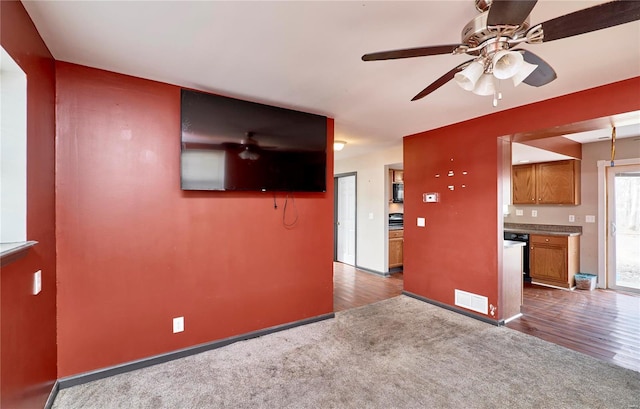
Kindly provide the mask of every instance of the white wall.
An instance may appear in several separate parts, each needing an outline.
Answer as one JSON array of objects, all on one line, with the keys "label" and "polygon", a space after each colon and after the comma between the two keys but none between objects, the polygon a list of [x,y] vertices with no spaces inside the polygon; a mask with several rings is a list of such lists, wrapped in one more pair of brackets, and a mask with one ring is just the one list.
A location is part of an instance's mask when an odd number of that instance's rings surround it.
[{"label": "white wall", "polygon": [[[603,141],[583,145],[582,149],[581,176],[581,205],[576,206],[548,205],[520,205],[510,206],[510,214],[504,217],[504,221],[514,223],[548,224],[557,225],[575,225],[582,226],[584,232],[580,238],[580,271],[594,274],[598,274],[598,222],[597,218],[598,212],[598,178],[597,161],[610,159],[611,141]],[[625,159],[640,158],[640,136],[616,140],[616,159]],[[585,215],[596,215],[596,223],[585,223]],[[524,216],[515,216],[515,208],[524,210]],[[538,210],[538,217],[531,217],[531,210]],[[570,215],[575,215],[575,222],[571,224],[568,220]]]},{"label": "white wall", "polygon": [[334,175],[356,171],[357,201],[356,265],[362,268],[380,273],[388,272],[388,231],[386,227],[389,209],[387,186],[389,165],[403,163],[403,150],[402,141],[392,147],[364,155],[334,161]]}]

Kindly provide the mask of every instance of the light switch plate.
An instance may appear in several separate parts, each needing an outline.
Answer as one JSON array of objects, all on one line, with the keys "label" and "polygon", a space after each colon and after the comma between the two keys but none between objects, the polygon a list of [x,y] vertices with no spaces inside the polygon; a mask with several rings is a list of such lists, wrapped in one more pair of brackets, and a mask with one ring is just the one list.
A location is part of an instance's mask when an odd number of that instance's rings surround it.
[{"label": "light switch plate", "polygon": [[185,331],[184,330],[184,317],[175,317],[177,318],[173,318],[173,333],[177,333]]},{"label": "light switch plate", "polygon": [[595,223],[595,216],[593,215],[587,215],[585,218],[585,222],[588,223]]},{"label": "light switch plate", "polygon": [[32,291],[33,295],[37,295],[41,292],[42,288],[41,277],[41,270],[38,270],[38,271],[34,273],[33,282],[33,287]]},{"label": "light switch plate", "polygon": [[425,227],[426,221],[425,223],[425,218],[419,217],[417,219],[417,226],[420,227]]},{"label": "light switch plate", "polygon": [[522,209],[516,209],[516,216],[523,216],[524,212]]}]

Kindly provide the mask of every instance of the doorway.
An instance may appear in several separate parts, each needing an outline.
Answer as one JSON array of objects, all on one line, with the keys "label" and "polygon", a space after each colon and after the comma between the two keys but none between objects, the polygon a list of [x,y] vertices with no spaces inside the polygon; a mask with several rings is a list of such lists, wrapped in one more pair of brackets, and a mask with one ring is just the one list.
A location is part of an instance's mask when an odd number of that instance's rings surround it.
[{"label": "doorway", "polygon": [[640,246],[640,163],[619,166],[610,166],[606,168],[607,212],[606,235],[607,259],[607,287],[614,289],[636,292],[640,293],[640,257],[636,254]]},{"label": "doorway", "polygon": [[356,173],[348,173],[346,174],[336,175],[334,179],[335,198],[334,209],[334,260],[343,263],[354,266],[356,265],[356,193],[357,189],[356,182]]}]

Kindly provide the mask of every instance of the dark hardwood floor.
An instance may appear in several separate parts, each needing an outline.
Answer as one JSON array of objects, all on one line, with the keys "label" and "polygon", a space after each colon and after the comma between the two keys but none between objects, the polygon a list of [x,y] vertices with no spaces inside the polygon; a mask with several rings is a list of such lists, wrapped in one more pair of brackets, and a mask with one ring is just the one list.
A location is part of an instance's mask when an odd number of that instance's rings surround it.
[{"label": "dark hardwood floor", "polygon": [[629,369],[640,371],[640,295],[598,289],[591,291],[577,290],[571,291],[555,289],[541,286],[526,284],[524,288],[523,316],[508,323],[507,327],[523,332],[568,348]]},{"label": "dark hardwood floor", "polygon": [[352,266],[336,262],[334,264],[334,311],[336,312],[365,305],[393,297],[401,294],[403,289],[403,277],[402,272],[392,274],[390,277],[384,277],[369,273],[359,270]]},{"label": "dark hardwood floor", "polygon": [[[585,291],[581,290],[568,291],[527,284],[524,288],[524,304],[522,308],[523,316],[508,323],[507,327],[623,367],[640,372],[640,295],[606,290]],[[400,295],[403,289],[403,273],[397,273],[387,278],[361,271],[351,266],[340,263],[334,263],[334,312],[365,305]]]}]

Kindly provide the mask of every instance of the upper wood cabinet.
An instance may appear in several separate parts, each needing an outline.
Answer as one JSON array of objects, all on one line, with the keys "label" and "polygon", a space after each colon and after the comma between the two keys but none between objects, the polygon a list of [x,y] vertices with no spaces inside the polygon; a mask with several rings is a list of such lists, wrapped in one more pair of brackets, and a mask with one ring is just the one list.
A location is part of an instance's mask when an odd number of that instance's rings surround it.
[{"label": "upper wood cabinet", "polygon": [[513,166],[512,171],[512,190],[513,204],[525,204],[536,203],[536,178],[535,165],[523,165]]},{"label": "upper wood cabinet", "polygon": [[565,204],[576,205],[580,204],[580,161],[576,160],[562,160],[564,161],[544,162],[535,164],[517,165],[512,167],[512,182],[513,204]]}]

